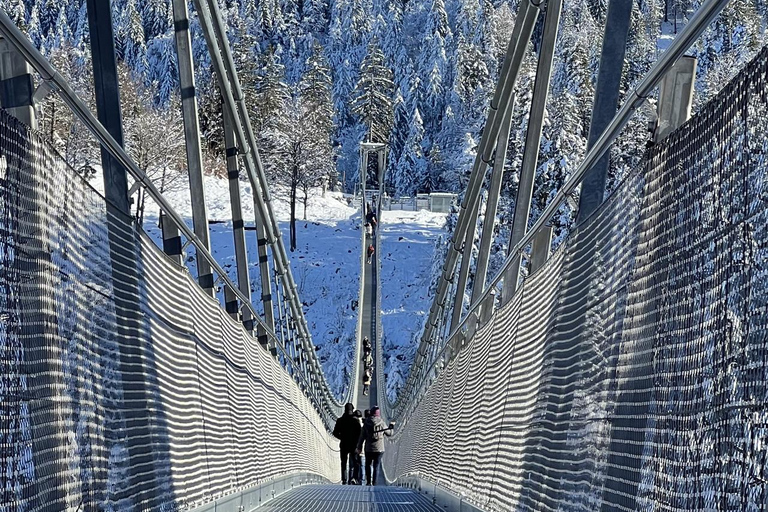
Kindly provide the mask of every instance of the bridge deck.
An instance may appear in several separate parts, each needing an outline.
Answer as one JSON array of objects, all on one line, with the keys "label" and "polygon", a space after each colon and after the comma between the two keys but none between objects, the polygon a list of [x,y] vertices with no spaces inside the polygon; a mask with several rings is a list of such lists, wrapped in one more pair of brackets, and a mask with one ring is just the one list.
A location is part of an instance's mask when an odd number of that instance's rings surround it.
[{"label": "bridge deck", "polygon": [[308,485],[299,487],[285,493],[255,510],[267,512],[408,512],[443,512],[440,508],[432,504],[431,499],[407,489],[395,487],[380,487],[325,485]]}]

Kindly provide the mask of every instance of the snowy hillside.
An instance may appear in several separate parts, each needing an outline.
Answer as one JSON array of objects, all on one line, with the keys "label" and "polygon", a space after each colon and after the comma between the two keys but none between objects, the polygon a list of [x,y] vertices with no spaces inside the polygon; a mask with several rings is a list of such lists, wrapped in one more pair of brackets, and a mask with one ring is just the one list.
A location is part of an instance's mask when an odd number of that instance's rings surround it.
[{"label": "snowy hillside", "polygon": [[[351,301],[357,298],[360,271],[359,260],[360,241],[357,212],[340,193],[327,192],[324,198],[318,189],[311,198],[307,212],[307,221],[297,222],[298,250],[289,254],[293,273],[304,308],[304,312],[327,377],[335,393],[339,396],[346,388],[348,378],[344,369],[350,363],[357,319],[356,313],[351,308]],[[236,281],[236,271],[227,180],[206,176],[206,197],[209,212],[212,252],[222,266],[227,269],[231,278]],[[254,231],[246,231],[248,249],[252,297],[259,297],[261,289],[257,261],[257,239]],[[191,224],[191,210],[188,189],[168,194],[172,205]],[[274,211],[279,221],[284,241],[288,240],[288,202],[277,196],[273,198]],[[157,209],[152,204],[146,213],[145,230],[161,245],[161,235],[158,225]],[[253,219],[253,202],[244,201],[245,219]],[[194,273],[194,252],[188,251],[188,264]],[[250,197],[250,187],[241,181],[243,197]],[[256,310],[262,310],[261,305],[254,299]],[[100,178],[92,181],[98,184]]]},{"label": "snowy hillside", "polygon": [[435,255],[436,245],[441,236],[446,234],[445,228],[446,214],[432,213],[428,211],[411,212],[407,211],[384,211],[381,220],[381,284],[383,341],[383,348],[386,359],[384,372],[388,374],[387,391],[391,399],[395,398],[397,390],[405,382],[431,302],[428,292],[431,279],[432,262]]},{"label": "snowy hillside", "polygon": [[[335,393],[340,396],[346,388],[348,377],[345,369],[350,366],[358,312],[351,310],[351,303],[358,298],[360,271],[360,248],[359,213],[341,193],[327,192],[324,198],[319,188],[311,197],[307,211],[307,221],[299,221],[297,225],[298,249],[289,255],[306,318],[327,377]],[[383,324],[385,336],[385,352],[389,359],[386,365],[393,391],[405,379],[415,348],[414,335],[418,335],[430,303],[427,294],[436,239],[444,232],[445,215],[422,212],[384,212],[382,216],[382,246],[381,255]],[[227,180],[206,176],[206,195],[210,224],[212,253],[235,280],[236,272]],[[260,290],[256,237],[254,231],[247,231],[252,296],[258,297]],[[167,195],[172,205],[192,225],[189,192],[183,188]],[[288,236],[289,203],[277,194],[273,199],[273,208],[280,223],[284,241]],[[149,204],[144,225],[146,231],[161,245],[157,208]],[[253,203],[244,200],[245,219],[253,219]],[[250,197],[250,186],[241,181],[242,197]],[[187,263],[194,273],[194,253],[188,250]],[[101,178],[97,176],[91,183],[100,186]],[[255,303],[256,310],[261,310],[261,304]]]}]

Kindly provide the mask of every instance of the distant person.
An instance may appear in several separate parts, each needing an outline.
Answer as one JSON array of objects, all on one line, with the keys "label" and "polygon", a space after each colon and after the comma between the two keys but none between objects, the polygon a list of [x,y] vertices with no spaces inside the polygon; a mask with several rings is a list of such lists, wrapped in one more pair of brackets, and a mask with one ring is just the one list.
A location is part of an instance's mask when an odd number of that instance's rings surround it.
[{"label": "distant person", "polygon": [[366,348],[369,352],[371,350],[372,346],[370,339],[366,336],[363,339],[363,345],[364,351]]},{"label": "distant person", "polygon": [[366,222],[371,225],[372,230],[374,237],[377,224],[377,221],[376,216],[373,210],[369,210],[368,214],[366,216]]},{"label": "distant person", "polygon": [[[354,463],[353,479],[349,482],[353,485],[362,485],[363,481],[362,470],[362,459],[360,454],[355,450],[352,456],[354,459]],[[359,410],[354,410],[353,416],[357,419],[360,426],[361,433],[362,433],[363,417],[363,413]],[[369,411],[365,411],[369,413],[370,415]]]},{"label": "distant person", "polygon": [[371,238],[372,238],[373,234],[373,232],[372,227],[370,223],[366,223],[365,225],[365,229],[366,237]]},{"label": "distant person", "polygon": [[363,395],[367,396],[369,393],[369,391],[372,379],[372,369],[370,368],[366,368],[364,372],[363,381],[364,388],[363,389]]},{"label": "distant person", "polygon": [[366,252],[367,258],[367,263],[370,264],[372,263],[372,258],[375,251],[373,244],[369,244],[369,245]]},{"label": "distant person", "polygon": [[361,436],[358,442],[356,453],[361,453],[364,448],[365,456],[366,482],[367,486],[376,485],[382,455],[384,452],[384,436],[392,436],[395,423],[391,422],[387,427],[382,419],[379,407],[375,406],[370,411],[370,417],[364,422]]},{"label": "distant person", "polygon": [[364,364],[364,368],[369,369],[373,369],[373,360],[372,356],[370,352],[368,352],[365,356],[363,360]]},{"label": "distant person", "polygon": [[[345,411],[343,415],[337,419],[333,432],[334,437],[338,438],[340,441],[341,475],[342,485],[346,485],[348,481],[352,478],[357,454],[355,450],[361,434],[361,425],[359,419],[354,416],[354,405],[348,402],[345,406]],[[349,475],[348,472],[348,461],[349,463]]]}]

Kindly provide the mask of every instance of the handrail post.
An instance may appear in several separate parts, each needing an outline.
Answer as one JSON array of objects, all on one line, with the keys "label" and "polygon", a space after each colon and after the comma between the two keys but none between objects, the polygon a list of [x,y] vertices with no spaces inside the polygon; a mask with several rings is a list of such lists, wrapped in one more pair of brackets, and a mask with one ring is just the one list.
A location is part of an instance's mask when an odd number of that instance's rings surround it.
[{"label": "handrail post", "polygon": [[[608,5],[596,88],[588,141],[587,150],[591,149],[612,121],[617,112],[622,74],[632,11],[632,2],[625,0],[611,0]],[[582,182],[576,223],[583,221],[603,203],[607,176],[610,160],[610,154],[607,150],[585,175]]]},{"label": "handrail post", "polygon": [[[210,252],[210,236],[203,178],[203,167],[198,112],[189,28],[189,20],[186,0],[172,0],[172,5],[181,97],[184,132],[194,232],[208,252]],[[207,294],[214,296],[214,282],[211,266],[203,256],[198,254],[196,258],[198,283]]]},{"label": "handrail post", "polygon": [[[130,482],[124,487],[137,502],[154,503],[156,485],[154,471],[147,462],[152,459],[152,452],[143,440],[151,437],[148,413],[150,409],[144,373],[136,370],[145,364],[144,355],[145,348],[140,330],[143,320],[138,302],[140,281],[136,260],[136,248],[139,243],[130,214],[130,204],[126,167],[103,145],[101,149],[110,258],[113,278],[115,314],[118,319],[116,335],[122,340],[119,357],[124,399],[136,411],[141,411],[133,420],[127,448],[130,461]],[[98,120],[119,149],[123,149],[123,126],[120,105],[120,97],[110,0],[86,0],[93,67],[95,95]]]},{"label": "handrail post", "polygon": [[[230,199],[232,218],[238,289],[251,301],[250,280],[248,262],[240,188],[238,150],[232,125],[232,114],[225,103],[223,106],[223,125]],[[227,312],[236,320],[240,321],[240,310],[236,294],[226,285],[225,290],[225,299]],[[253,319],[249,308],[242,307],[242,321],[248,332],[253,330]]]},{"label": "handrail post", "polygon": [[[536,171],[538,160],[546,106],[550,85],[552,69],[562,7],[562,0],[549,0],[547,4],[543,38],[540,49],[523,155],[508,250],[511,252],[527,232]],[[518,287],[522,254],[517,252],[504,277],[502,292],[502,304],[508,303],[514,295]]]}]

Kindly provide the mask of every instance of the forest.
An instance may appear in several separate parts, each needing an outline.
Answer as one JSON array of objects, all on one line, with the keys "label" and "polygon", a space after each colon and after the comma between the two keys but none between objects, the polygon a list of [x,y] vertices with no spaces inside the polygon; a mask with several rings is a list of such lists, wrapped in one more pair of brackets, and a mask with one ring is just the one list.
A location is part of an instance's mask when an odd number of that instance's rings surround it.
[{"label": "forest", "polygon": [[[222,4],[230,40],[268,174],[278,191],[285,191],[294,206],[322,184],[351,191],[359,176],[359,143],[365,140],[389,144],[386,182],[392,194],[402,196],[439,191],[463,192],[514,20],[518,0],[228,0]],[[186,185],[178,78],[170,0],[116,0],[112,1],[127,148],[162,191]],[[538,166],[533,209],[534,218],[568,176],[585,152],[607,0],[565,0]],[[86,0],[1,0],[4,7],[82,96],[93,101]],[[763,45],[768,12],[765,0],[732,1],[693,49],[698,61],[695,105],[701,105]],[[621,94],[625,94],[652,64],[668,40],[681,29],[702,0],[635,0]],[[543,17],[541,15],[516,89],[515,108],[506,165],[494,252],[503,255],[513,206]],[[190,2],[197,95],[203,134],[206,172],[221,175],[225,172],[221,103],[203,36]],[[72,166],[86,176],[92,174],[100,156],[96,144],[58,98],[50,95],[41,107],[40,128]],[[648,137],[647,112],[640,112],[612,151],[609,189],[640,161]],[[574,206],[567,204],[554,222],[560,239],[566,233]],[[142,217],[143,198],[135,203],[137,217]]]}]

